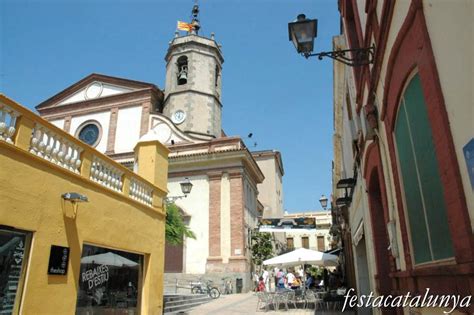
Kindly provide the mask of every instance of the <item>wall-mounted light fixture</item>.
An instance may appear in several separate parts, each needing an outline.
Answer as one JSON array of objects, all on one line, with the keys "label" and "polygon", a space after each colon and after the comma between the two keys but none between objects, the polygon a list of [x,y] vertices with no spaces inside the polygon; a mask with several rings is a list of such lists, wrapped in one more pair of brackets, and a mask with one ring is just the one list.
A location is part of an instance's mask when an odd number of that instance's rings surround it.
[{"label": "wall-mounted light fixture", "polygon": [[351,204],[352,198],[349,196],[345,196],[347,197],[341,197],[336,199],[336,206],[347,206]]},{"label": "wall-mounted light fixture", "polygon": [[336,186],[338,189],[343,188],[354,188],[356,183],[356,179],[354,178],[347,178],[339,180]]},{"label": "wall-mounted light fixture", "polygon": [[337,182],[336,187],[338,189],[344,189],[345,191],[344,197],[338,198],[336,200],[336,206],[349,206],[352,200],[352,196],[354,188],[356,184],[357,180],[354,176],[353,178],[348,178],[342,179]]},{"label": "wall-mounted light fixture", "polygon": [[329,52],[312,53],[314,46],[314,40],[317,35],[317,19],[307,19],[304,14],[300,14],[295,21],[288,23],[289,40],[293,42],[298,53],[302,55],[306,58],[317,56],[320,61],[324,57],[328,57],[350,66],[358,66],[367,65],[373,63],[375,51],[375,46],[364,48],[331,51]]},{"label": "wall-mounted light fixture", "polygon": [[[62,199],[71,203],[73,211],[72,219],[73,218],[75,218],[77,214],[78,204],[79,203],[84,202],[88,202],[88,200],[87,196],[77,193],[73,192],[69,192],[61,195]],[[66,213],[65,209],[62,210]]]},{"label": "wall-mounted light fixture", "polygon": [[182,193],[184,194],[180,196],[170,196],[165,198],[165,202],[167,203],[171,203],[177,200],[182,198],[186,198],[189,193],[191,192],[193,185],[189,179],[189,178],[186,177],[183,182],[180,183]]}]

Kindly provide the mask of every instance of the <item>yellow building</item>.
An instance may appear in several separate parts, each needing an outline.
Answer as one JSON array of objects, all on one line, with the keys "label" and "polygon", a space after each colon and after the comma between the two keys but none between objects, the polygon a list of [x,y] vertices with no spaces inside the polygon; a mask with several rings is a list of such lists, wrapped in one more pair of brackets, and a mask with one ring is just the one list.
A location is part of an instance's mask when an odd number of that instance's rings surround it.
[{"label": "yellow building", "polygon": [[156,314],[162,314],[164,229],[165,225],[165,213],[162,206],[166,191],[168,167],[168,150],[157,141],[139,142],[135,148],[135,158],[138,165],[137,174],[124,167],[4,96],[0,94],[0,307],[1,313],[44,314]]}]

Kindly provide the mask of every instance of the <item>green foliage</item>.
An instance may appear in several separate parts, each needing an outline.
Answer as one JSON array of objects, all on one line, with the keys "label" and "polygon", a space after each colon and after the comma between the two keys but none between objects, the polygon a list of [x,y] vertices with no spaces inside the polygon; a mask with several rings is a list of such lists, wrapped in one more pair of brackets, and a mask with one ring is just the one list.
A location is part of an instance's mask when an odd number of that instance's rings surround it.
[{"label": "green foliage", "polygon": [[167,203],[166,206],[166,218],[165,237],[168,244],[174,245],[178,245],[183,243],[185,237],[196,239],[195,235],[183,221],[183,217],[180,212],[179,208],[173,203]]},{"label": "green foliage", "polygon": [[251,241],[252,240],[251,250],[252,256],[252,260],[254,264],[260,266],[263,262],[265,260],[273,257],[272,237],[270,233],[265,233],[257,232],[252,235]]},{"label": "green foliage", "polygon": [[321,276],[322,278],[323,272],[323,268],[312,266],[306,270],[312,275],[312,276],[316,278],[316,277]]}]

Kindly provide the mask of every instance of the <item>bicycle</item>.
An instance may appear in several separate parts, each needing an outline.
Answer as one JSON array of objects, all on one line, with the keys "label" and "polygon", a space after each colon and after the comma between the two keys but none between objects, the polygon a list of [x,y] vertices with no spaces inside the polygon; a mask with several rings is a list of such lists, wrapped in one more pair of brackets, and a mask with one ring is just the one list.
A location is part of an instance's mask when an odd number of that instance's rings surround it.
[{"label": "bicycle", "polygon": [[223,294],[232,294],[233,292],[233,286],[232,281],[230,277],[226,277],[222,278],[223,283],[222,286]]},{"label": "bicycle", "polygon": [[191,289],[191,293],[196,294],[208,294],[212,299],[216,299],[220,297],[220,292],[218,288],[214,286],[212,286],[212,281],[210,280],[206,281],[206,285],[204,287],[203,285],[201,279],[199,282],[193,283]]}]

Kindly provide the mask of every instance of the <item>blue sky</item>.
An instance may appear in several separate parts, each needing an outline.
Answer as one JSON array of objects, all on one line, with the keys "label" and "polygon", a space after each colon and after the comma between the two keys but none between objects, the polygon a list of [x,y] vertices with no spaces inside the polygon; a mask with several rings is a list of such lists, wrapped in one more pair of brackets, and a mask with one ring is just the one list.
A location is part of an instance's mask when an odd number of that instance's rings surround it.
[{"label": "blue sky", "polygon": [[[321,194],[330,195],[333,121],[332,61],[328,59],[320,61],[315,58],[307,60],[297,54],[292,43],[288,41],[287,23],[295,19],[300,12],[318,20],[318,35],[315,45],[317,51],[332,50],[331,38],[339,33],[339,17],[336,0],[284,0],[246,1],[200,0],[201,35],[209,36],[212,31],[221,45],[225,60],[222,73],[223,127],[227,134],[245,137],[252,131],[253,139],[246,139],[246,144],[253,150],[275,149],[281,151],[285,170],[284,183],[284,208],[291,212],[320,208],[319,201]],[[69,0],[0,0],[0,91],[31,109],[41,102],[93,72],[153,83],[164,89],[165,67],[164,58],[168,45],[174,34],[177,20],[189,21],[193,1],[133,0],[89,0],[85,1]]]}]

